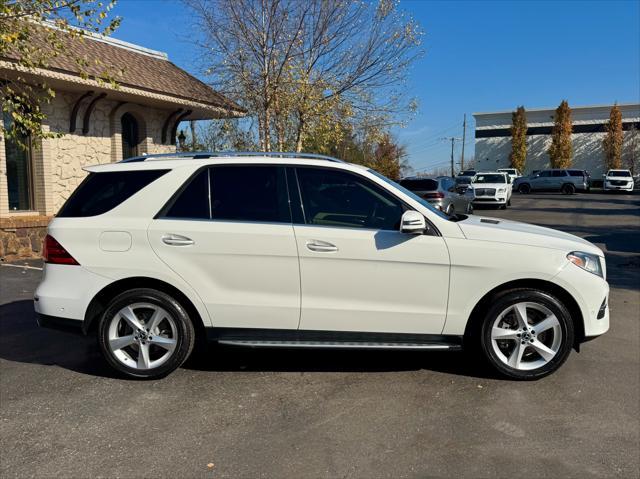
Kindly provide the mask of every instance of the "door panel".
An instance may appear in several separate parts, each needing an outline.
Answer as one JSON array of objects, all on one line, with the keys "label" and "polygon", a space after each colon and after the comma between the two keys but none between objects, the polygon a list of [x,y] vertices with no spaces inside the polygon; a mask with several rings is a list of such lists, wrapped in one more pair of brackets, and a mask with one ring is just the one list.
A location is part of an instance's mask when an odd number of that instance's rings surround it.
[{"label": "door panel", "polygon": [[148,232],[149,240],[157,255],[199,293],[216,327],[276,328],[293,329],[298,328],[300,313],[300,288],[299,261],[288,201],[284,168],[271,165],[218,165],[198,172],[150,225]]},{"label": "door panel", "polygon": [[[292,224],[261,224],[207,221],[158,219],[153,221],[148,231],[149,240],[156,254],[198,293],[206,307],[215,327],[237,327],[294,329],[298,327],[300,315],[300,284],[298,259]],[[179,245],[165,244],[169,235],[178,235],[193,242],[193,244]]]},{"label": "door panel", "polygon": [[[449,279],[449,255],[442,236],[412,235],[391,231],[294,225],[299,250],[302,288],[302,307],[300,329],[313,330],[391,332],[438,334],[443,330],[446,313]],[[316,244],[334,246],[326,251],[313,250]]]}]

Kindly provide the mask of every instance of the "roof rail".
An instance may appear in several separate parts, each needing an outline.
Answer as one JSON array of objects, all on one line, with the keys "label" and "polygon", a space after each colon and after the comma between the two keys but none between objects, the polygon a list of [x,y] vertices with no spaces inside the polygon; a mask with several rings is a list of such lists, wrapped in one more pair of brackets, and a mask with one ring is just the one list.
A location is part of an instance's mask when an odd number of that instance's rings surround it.
[{"label": "roof rail", "polygon": [[122,163],[140,162],[150,160],[174,159],[178,158],[195,159],[205,159],[215,157],[259,157],[282,158],[295,158],[325,160],[333,162],[344,163],[342,160],[332,157],[324,155],[308,153],[284,152],[245,152],[229,151],[211,152],[204,151],[200,152],[186,152],[174,153],[152,154],[128,158],[120,161]]}]

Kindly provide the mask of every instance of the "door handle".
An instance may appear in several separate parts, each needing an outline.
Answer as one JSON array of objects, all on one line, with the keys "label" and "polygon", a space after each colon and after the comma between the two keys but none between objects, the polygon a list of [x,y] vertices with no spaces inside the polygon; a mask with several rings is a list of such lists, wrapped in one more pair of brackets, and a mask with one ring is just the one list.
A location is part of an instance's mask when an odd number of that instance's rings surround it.
[{"label": "door handle", "polygon": [[311,240],[306,243],[306,246],[309,250],[317,252],[334,252],[338,251],[338,247],[331,243],[325,241],[317,240]]},{"label": "door handle", "polygon": [[181,235],[173,234],[167,234],[162,236],[162,241],[166,244],[172,246],[186,246],[193,245],[194,241],[187,237]]}]

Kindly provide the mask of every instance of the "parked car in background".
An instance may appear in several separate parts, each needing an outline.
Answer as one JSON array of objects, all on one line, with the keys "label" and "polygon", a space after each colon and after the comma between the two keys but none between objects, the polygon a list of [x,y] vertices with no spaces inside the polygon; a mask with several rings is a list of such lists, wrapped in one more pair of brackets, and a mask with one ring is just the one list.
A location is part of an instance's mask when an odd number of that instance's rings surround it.
[{"label": "parked car in background", "polygon": [[[447,216],[420,197],[371,169],[316,155],[277,153],[198,153],[138,156],[121,162],[87,167],[88,175],[49,224],[44,249],[44,274],[33,299],[40,325],[97,336],[99,348],[107,363],[124,375],[140,378],[162,378],[180,366],[191,355],[196,338],[241,347],[413,350],[469,350],[507,378],[537,379],[556,371],[579,344],[609,330],[608,287],[603,250],[586,240],[560,231],[523,223],[468,215]],[[477,174],[473,186],[508,185],[504,173]]]},{"label": "parked car in background", "polygon": [[510,205],[512,193],[512,184],[511,186],[509,175],[503,172],[479,172],[473,178],[471,184],[467,190],[465,195],[471,198],[473,203],[480,204],[491,204],[496,205],[503,209]]},{"label": "parked car in background", "polygon": [[458,177],[471,177],[475,176],[476,172],[475,170],[464,170],[459,172]]},{"label": "parked car in background", "polygon": [[514,180],[522,176],[518,169],[512,168],[500,168],[496,171],[500,172],[507,173],[511,179],[512,184]]},{"label": "parked car in background", "polygon": [[635,183],[630,170],[625,170],[618,169],[614,170],[609,170],[604,176],[603,187],[604,191],[615,190],[619,190],[631,192],[634,189]]},{"label": "parked car in background", "polygon": [[572,194],[578,191],[588,191],[589,187],[589,178],[587,173],[583,170],[551,169],[547,169],[531,175],[518,178],[514,181],[513,188],[519,192],[525,194],[534,191],[560,191],[564,194]]},{"label": "parked car in background", "polygon": [[458,192],[456,188],[456,181],[450,177],[412,177],[399,180],[402,186],[428,201],[438,209],[449,215],[457,213],[465,213],[470,214],[474,211],[472,203],[468,197]]}]

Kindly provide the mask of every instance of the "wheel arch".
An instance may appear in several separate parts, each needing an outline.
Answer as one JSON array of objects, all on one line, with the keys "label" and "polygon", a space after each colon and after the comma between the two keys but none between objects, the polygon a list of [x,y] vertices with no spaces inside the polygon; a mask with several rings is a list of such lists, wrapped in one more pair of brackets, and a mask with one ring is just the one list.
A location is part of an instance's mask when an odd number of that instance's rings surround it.
[{"label": "wheel arch", "polygon": [[488,310],[492,302],[497,296],[516,289],[535,289],[543,291],[553,295],[563,302],[571,315],[575,330],[575,336],[574,347],[577,351],[580,343],[584,341],[584,320],[582,312],[576,300],[567,290],[552,282],[544,280],[530,278],[532,279],[520,279],[501,284],[488,292],[483,296],[473,309],[467,322],[464,335],[465,340],[479,332],[479,328],[484,315]]},{"label": "wheel arch", "polygon": [[96,331],[99,320],[109,301],[119,294],[128,290],[139,288],[151,288],[168,294],[176,299],[186,310],[193,323],[196,333],[196,337],[204,337],[205,331],[205,327],[202,316],[192,301],[184,293],[174,286],[164,281],[153,278],[140,276],[121,279],[109,284],[97,293],[91,301],[86,310],[82,328],[85,335]]}]

